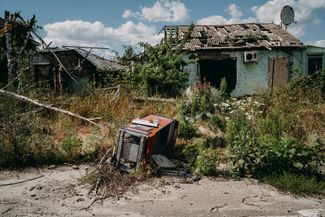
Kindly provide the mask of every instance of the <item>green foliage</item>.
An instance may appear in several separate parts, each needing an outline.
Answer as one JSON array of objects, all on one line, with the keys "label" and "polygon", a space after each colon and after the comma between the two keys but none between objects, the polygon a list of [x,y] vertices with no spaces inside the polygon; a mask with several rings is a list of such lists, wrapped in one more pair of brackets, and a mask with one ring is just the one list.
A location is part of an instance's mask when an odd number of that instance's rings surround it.
[{"label": "green foliage", "polygon": [[200,174],[207,175],[215,175],[217,171],[216,172],[217,161],[218,163],[218,158],[216,150],[212,148],[206,148],[208,149],[201,150],[198,155],[195,164],[195,172]]},{"label": "green foliage", "polygon": [[66,158],[71,161],[76,160],[81,157],[81,153],[82,141],[74,136],[69,137],[63,139],[61,146],[64,151],[66,155]]},{"label": "green foliage", "polygon": [[[0,34],[0,62],[3,62],[6,58],[8,58],[6,62],[8,67],[5,67],[6,71],[1,70],[1,73],[9,75],[5,77],[6,81],[8,76],[9,87],[7,88],[15,89],[18,87],[20,88],[26,85],[26,78],[29,76],[27,72],[30,70],[25,70],[28,65],[26,54],[33,50],[35,50],[37,45],[33,40],[31,32],[36,32],[40,27],[36,25],[36,20],[35,15],[29,20],[25,20],[21,17],[20,12],[9,13],[9,17],[5,19],[5,24],[10,30]],[[6,43],[10,42],[10,46]],[[11,55],[7,55],[5,58],[6,53]],[[20,75],[18,80],[18,75]]]},{"label": "green foliage", "polygon": [[185,146],[184,150],[183,148],[183,153],[188,164],[188,168],[193,172],[204,175],[215,175],[217,171],[216,172],[216,168],[218,160],[217,150],[213,147],[210,146],[209,142],[206,141],[208,140],[201,138],[199,138],[194,140],[194,142],[190,145]]},{"label": "green foliage", "polygon": [[292,98],[293,99],[298,99],[296,98],[301,97],[306,100],[310,100],[311,102],[315,102],[324,101],[325,97],[325,69],[323,69],[311,75],[307,76],[301,76],[297,77],[290,81],[289,85],[286,89],[286,94]]},{"label": "green foliage", "polygon": [[226,97],[228,94],[228,85],[226,79],[227,78],[222,78],[220,84],[220,91],[222,96]]},{"label": "green foliage", "polygon": [[279,108],[274,108],[269,111],[265,118],[262,118],[258,119],[257,127],[259,135],[262,135],[276,138],[278,140],[285,132],[290,130],[290,125],[291,121],[290,118],[290,114],[285,114],[278,109]]},{"label": "green foliage", "polygon": [[133,47],[131,46],[124,46],[124,52],[120,57],[117,53],[117,58],[116,58],[118,62],[124,65],[130,65],[132,61],[138,61],[139,59],[139,55],[135,52]]},{"label": "green foliage", "polygon": [[221,99],[219,92],[207,84],[197,83],[195,87],[193,87],[192,91],[188,97],[184,96],[180,103],[180,115],[184,117],[189,117],[193,118],[197,116],[197,115],[202,116],[206,116],[207,113],[212,113],[215,111],[214,104],[220,101]]},{"label": "green foliage", "polygon": [[229,120],[227,127],[227,139],[230,145],[231,156],[231,160],[234,172],[239,176],[249,173],[258,176],[263,176],[267,174],[274,173],[280,174],[284,171],[294,172],[297,173],[305,171],[317,171],[317,165],[315,165],[316,158],[321,162],[322,155],[318,153],[325,153],[318,148],[322,147],[322,140],[320,139],[315,140],[312,145],[306,145],[291,137],[288,137],[284,134],[286,118],[278,114],[270,113],[267,117],[259,119],[259,123],[256,127],[249,121],[243,113],[238,112]]},{"label": "green foliage", "polygon": [[[10,97],[0,95],[0,167],[21,167],[46,164],[59,164],[65,162],[73,162],[77,160],[86,160],[95,159],[99,154],[99,143],[102,141],[97,140],[93,137],[85,137],[90,139],[92,143],[88,143],[92,146],[87,150],[81,148],[81,140],[75,136],[75,130],[76,126],[72,124],[70,119],[66,116],[58,117],[56,113],[49,112],[48,110],[43,110]],[[60,130],[60,120],[65,125],[62,133]],[[82,125],[77,125],[79,127]]]},{"label": "green foliage", "polygon": [[183,53],[179,50],[175,49],[169,42],[165,42],[160,44],[156,46],[152,46],[148,44],[141,44],[145,51],[145,59],[143,64],[137,64],[135,68],[135,73],[130,74],[131,83],[145,94],[151,96],[157,94],[165,97],[178,96],[185,87],[188,79],[188,74],[181,69],[187,64],[183,59]]},{"label": "green foliage", "polygon": [[183,119],[181,119],[179,123],[178,136],[187,140],[193,138],[196,134],[196,129],[194,124],[190,121]]},{"label": "green foliage", "polygon": [[325,195],[325,181],[315,176],[303,175],[301,174],[286,173],[279,175],[275,174],[269,175],[263,178],[263,181],[276,187],[284,191],[293,193],[298,195],[307,196],[319,196],[324,197]]},{"label": "green foliage", "polygon": [[234,172],[238,175],[242,176],[247,172],[252,172],[255,168],[253,167],[257,164],[260,157],[263,153],[258,152],[261,151],[256,147],[257,143],[254,133],[252,130],[252,125],[246,117],[244,113],[239,111],[233,115],[227,123],[226,138],[230,146],[231,158],[230,158],[233,168]]},{"label": "green foliage", "polygon": [[[157,94],[166,97],[172,97],[180,95],[186,86],[188,79],[188,74],[182,70],[190,61],[185,61],[183,48],[184,44],[188,39],[188,36],[194,28],[192,26],[185,35],[182,40],[179,40],[177,33],[175,38],[167,39],[158,45],[154,46],[147,43],[140,43],[140,45],[144,50],[144,52],[141,61],[137,60],[139,62],[134,67],[134,73],[129,73],[129,83],[138,89],[144,94],[150,96]],[[121,62],[129,62],[130,59],[134,59],[135,55],[133,49],[129,47],[126,47],[125,53],[120,59]]]},{"label": "green foliage", "polygon": [[225,130],[225,124],[226,126],[225,122],[221,116],[217,114],[210,116],[209,125],[209,127],[213,130],[217,130],[219,129],[223,131]]},{"label": "green foliage", "polygon": [[226,141],[223,137],[219,137],[218,136],[214,137],[210,137],[206,138],[205,146],[209,148],[209,147],[216,148],[224,148],[226,145]]},{"label": "green foliage", "polygon": [[[12,19],[10,19],[9,23],[12,24],[12,31],[11,29],[12,35],[12,44],[13,48],[16,52],[22,48],[25,44],[25,39],[28,33],[28,32],[33,31],[37,31],[35,30],[42,28],[36,25],[37,20],[35,16],[28,20],[24,21],[23,20],[20,14],[20,12],[16,12],[12,14]],[[6,51],[6,44],[5,35],[4,33],[0,33],[0,51]],[[36,48],[34,42],[33,44],[32,39],[31,35],[28,40],[26,46],[26,51],[33,50]]]},{"label": "green foliage", "polygon": [[9,97],[4,96],[0,96],[0,151],[0,167],[5,166],[28,166],[43,162],[46,160],[42,156],[46,158],[59,159],[55,155],[54,151],[51,148],[53,144],[53,139],[50,135],[52,130],[47,125],[47,123],[41,123],[39,117],[36,117],[29,105],[25,105]]}]

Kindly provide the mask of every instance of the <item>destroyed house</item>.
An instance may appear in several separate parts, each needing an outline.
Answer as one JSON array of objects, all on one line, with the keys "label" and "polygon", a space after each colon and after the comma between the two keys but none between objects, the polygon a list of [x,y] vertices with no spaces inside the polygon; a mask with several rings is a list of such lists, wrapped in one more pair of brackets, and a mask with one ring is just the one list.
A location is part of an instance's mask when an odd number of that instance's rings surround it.
[{"label": "destroyed house", "polygon": [[[84,49],[77,48],[75,49],[52,49],[52,52],[49,51],[41,51],[31,57],[31,63],[34,73],[34,82],[40,86],[45,86],[58,91],[66,89],[72,89],[86,86],[90,83],[100,86],[108,85],[110,76],[117,76],[126,67],[114,61],[106,59]],[[62,66],[52,53],[53,51],[62,64]],[[68,70],[68,73],[64,70]]]},{"label": "destroyed house", "polygon": [[182,48],[185,52],[184,59],[186,60],[197,59],[192,63],[187,65],[184,69],[189,75],[189,84],[191,85],[197,81],[208,82],[218,89],[222,78],[227,79],[228,91],[234,96],[240,96],[253,94],[256,90],[285,85],[294,74],[295,72],[306,73],[304,72],[313,73],[322,68],[325,58],[325,49],[311,46],[307,46],[278,25],[270,23],[247,23],[245,24],[215,25],[193,25],[166,26],[163,28],[165,35],[164,40],[172,38],[183,39],[188,33],[189,37]]}]

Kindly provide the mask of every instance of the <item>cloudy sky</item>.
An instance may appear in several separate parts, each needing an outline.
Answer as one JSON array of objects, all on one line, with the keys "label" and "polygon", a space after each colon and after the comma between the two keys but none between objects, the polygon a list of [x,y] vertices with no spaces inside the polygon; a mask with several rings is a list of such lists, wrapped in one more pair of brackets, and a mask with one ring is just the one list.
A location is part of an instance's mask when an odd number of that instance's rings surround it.
[{"label": "cloudy sky", "polygon": [[296,12],[295,23],[288,28],[290,32],[304,42],[325,47],[325,0],[252,0],[248,1],[238,0],[169,0],[0,0],[0,10],[21,11],[22,16],[27,18],[35,14],[39,25],[43,27],[41,33],[47,42],[51,42],[54,46],[69,45],[98,46],[111,48],[109,52],[101,53],[107,56],[111,55],[113,50],[122,51],[123,45],[134,45],[142,41],[154,44],[158,42],[161,36],[160,31],[164,25],[179,24],[189,24],[193,22],[199,24],[215,24],[251,22],[271,22],[280,23],[280,10],[285,5],[291,5]]}]

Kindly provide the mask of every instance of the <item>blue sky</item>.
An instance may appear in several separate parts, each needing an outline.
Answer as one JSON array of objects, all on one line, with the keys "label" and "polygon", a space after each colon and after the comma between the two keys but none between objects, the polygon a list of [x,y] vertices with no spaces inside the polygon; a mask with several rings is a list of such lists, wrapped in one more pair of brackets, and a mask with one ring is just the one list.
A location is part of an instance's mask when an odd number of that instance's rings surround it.
[{"label": "blue sky", "polygon": [[[108,47],[112,50],[122,50],[122,45],[131,45],[143,41],[154,43],[158,42],[161,38],[157,34],[163,25],[178,24],[188,24],[192,22],[202,24],[215,24],[253,22],[279,22],[279,12],[283,6],[289,4],[295,9],[297,23],[290,26],[289,31],[294,35],[304,42],[312,43],[321,46],[325,46],[325,0],[272,0],[268,1],[254,0],[249,1],[207,0],[145,0],[121,0],[115,1],[105,0],[0,0],[0,7],[1,11],[7,10],[14,11],[21,11],[23,17],[28,18],[35,14],[38,20],[38,24],[44,27],[41,33],[45,37],[46,41],[58,46],[65,45],[92,45]],[[107,51],[106,55],[112,54]]]}]

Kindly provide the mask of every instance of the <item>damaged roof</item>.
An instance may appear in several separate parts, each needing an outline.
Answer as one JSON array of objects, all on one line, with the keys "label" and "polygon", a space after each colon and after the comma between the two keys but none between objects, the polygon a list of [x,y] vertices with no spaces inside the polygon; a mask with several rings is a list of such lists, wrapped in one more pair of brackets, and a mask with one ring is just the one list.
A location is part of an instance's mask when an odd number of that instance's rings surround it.
[{"label": "damaged roof", "polygon": [[[75,52],[82,57],[88,61],[98,69],[102,71],[118,71],[122,70],[126,68],[126,66],[122,65],[115,61],[106,59],[95,54],[86,50],[79,48],[51,48],[52,51],[56,53],[65,52]],[[41,51],[40,53],[51,53],[47,50],[43,50],[45,51]]]},{"label": "damaged roof", "polygon": [[125,66],[122,65],[114,61],[106,59],[95,54],[82,49],[71,49],[74,50],[78,53],[83,57],[93,64],[96,68],[101,70],[104,71],[119,71],[125,69]]},{"label": "damaged roof", "polygon": [[[183,49],[193,51],[197,50],[212,49],[244,49],[257,48],[270,49],[280,47],[284,47],[301,48],[305,47],[303,43],[278,25],[271,23],[247,23],[243,24],[217,25],[195,25],[190,35],[190,39],[185,44]],[[182,39],[189,30],[191,25],[181,25],[177,26],[164,26],[165,34],[165,38],[174,37],[178,34],[178,38]]]}]

